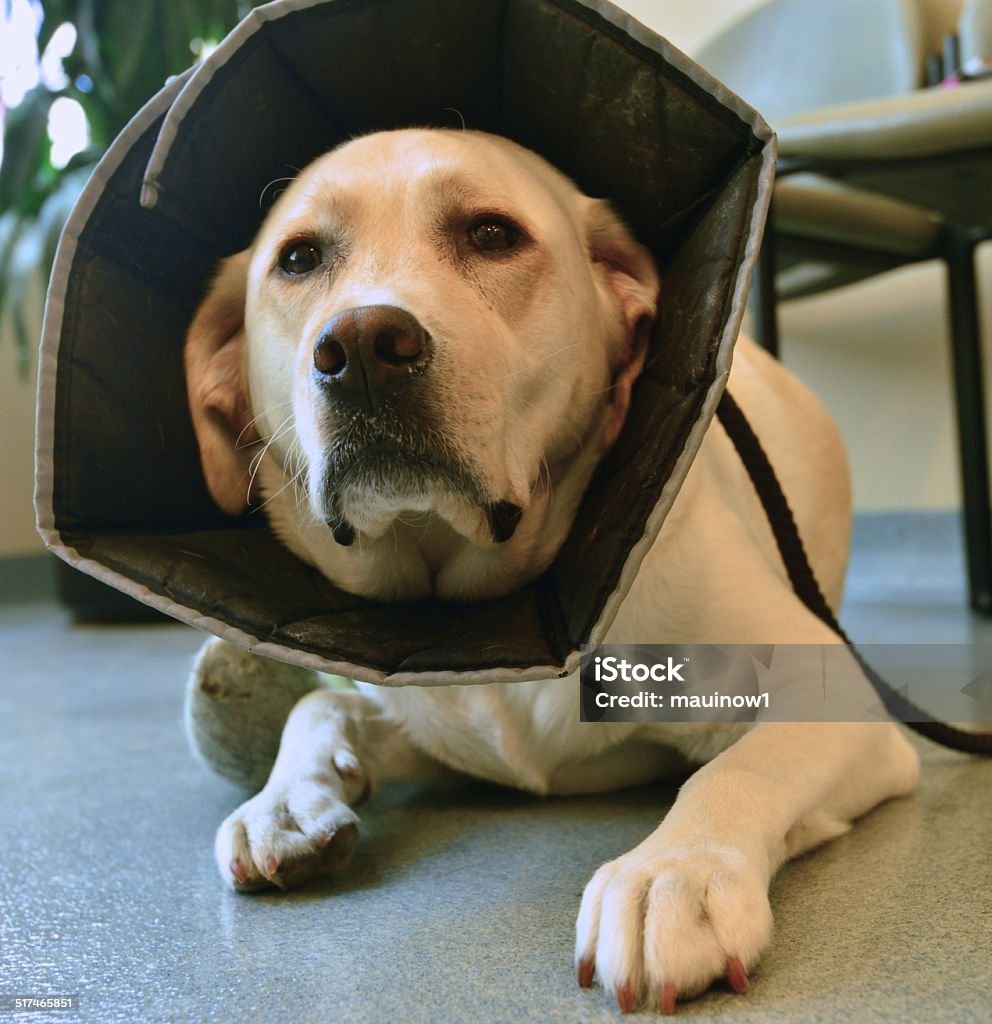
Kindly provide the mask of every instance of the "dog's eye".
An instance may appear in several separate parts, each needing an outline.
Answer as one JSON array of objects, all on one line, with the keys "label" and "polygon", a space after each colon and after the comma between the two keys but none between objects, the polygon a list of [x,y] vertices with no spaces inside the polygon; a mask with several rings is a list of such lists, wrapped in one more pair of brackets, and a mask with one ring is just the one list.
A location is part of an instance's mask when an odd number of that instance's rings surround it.
[{"label": "dog's eye", "polygon": [[473,222],[469,229],[469,237],[473,244],[479,249],[486,252],[499,252],[514,248],[520,237],[520,230],[510,222],[502,218],[486,217]]},{"label": "dog's eye", "polygon": [[314,243],[304,240],[298,240],[287,245],[279,255],[279,266],[286,273],[294,276],[306,274],[317,268],[322,263],[322,255],[320,250]]}]

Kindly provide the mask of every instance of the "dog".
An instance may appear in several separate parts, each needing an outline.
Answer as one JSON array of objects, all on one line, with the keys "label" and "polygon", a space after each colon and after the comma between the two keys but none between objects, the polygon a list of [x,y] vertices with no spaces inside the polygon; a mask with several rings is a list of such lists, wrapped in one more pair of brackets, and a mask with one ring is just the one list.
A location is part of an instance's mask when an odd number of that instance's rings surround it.
[{"label": "dog", "polygon": [[[349,140],[305,168],[278,199],[249,249],[224,261],[189,330],[185,352],[191,412],[210,494],[232,516],[261,503],[282,543],[344,590],[386,602],[425,597],[471,600],[510,593],[546,569],[559,550],[594,468],[623,427],[662,291],[655,264],[607,202],[588,197],[542,158],[507,139],[472,131],[406,129]],[[651,1005],[666,1014],[722,977],[741,993],[772,932],[768,882],[783,861],[842,833],[879,802],[911,792],[918,776],[918,756],[894,724],[884,722],[622,723],[579,725],[579,683],[571,678],[468,686],[316,688],[292,708],[268,782],[221,824],[214,847],[219,870],[236,890],[298,885],[316,871],[343,865],[358,835],[355,809],[383,779],[454,771],[538,794],[598,792],[667,777],[698,765],[662,822],[637,848],[598,868],[584,891],[576,925],[575,962],[579,985],[600,983],[625,1011]],[[761,506],[725,432],[713,423],[606,639],[612,643],[829,644],[838,638],[796,598]],[[742,337],[728,386],[768,447],[825,593],[835,608],[842,592],[851,518],[846,463],[836,430],[812,394],[773,359]],[[211,639],[194,672],[266,673],[268,663]]]}]

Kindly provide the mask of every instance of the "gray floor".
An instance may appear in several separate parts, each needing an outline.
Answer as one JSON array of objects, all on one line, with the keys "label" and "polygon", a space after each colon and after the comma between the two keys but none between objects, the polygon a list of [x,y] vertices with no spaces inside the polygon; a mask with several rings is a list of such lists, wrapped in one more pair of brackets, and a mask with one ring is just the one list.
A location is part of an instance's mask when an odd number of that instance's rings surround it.
[{"label": "gray floor", "polygon": [[[292,1022],[605,1021],[621,1017],[603,991],[576,988],[570,958],[573,922],[582,886],[598,863],[631,847],[649,831],[674,796],[672,786],[639,788],[607,796],[540,801],[477,785],[441,791],[412,787],[390,789],[363,812],[364,838],[348,876],[291,894],[236,896],[220,886],[210,854],[214,827],[239,799],[239,792],[205,773],[186,752],[180,721],[182,678],[201,637],[183,626],[73,627],[50,603],[0,606],[0,994],[80,995],[79,1015],[3,1014],[3,1020]],[[774,884],[775,939],[744,998],[717,991],[679,1010],[693,1020],[796,1021],[992,1021],[992,764],[919,743],[928,767],[917,797],[883,805],[850,834],[784,868]],[[955,523],[941,517],[861,521],[844,621],[855,638],[866,641],[990,642],[992,629],[965,614]]]}]

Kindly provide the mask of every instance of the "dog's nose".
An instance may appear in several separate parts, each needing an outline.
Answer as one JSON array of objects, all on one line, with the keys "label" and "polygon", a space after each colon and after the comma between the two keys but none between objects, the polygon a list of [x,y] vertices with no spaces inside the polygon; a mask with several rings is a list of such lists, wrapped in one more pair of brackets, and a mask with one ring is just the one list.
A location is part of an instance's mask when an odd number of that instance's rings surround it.
[{"label": "dog's nose", "polygon": [[341,400],[371,411],[423,369],[431,359],[432,347],[429,335],[413,316],[400,308],[387,305],[373,305],[348,309],[334,316],[324,327],[314,348],[313,359],[315,374],[320,384]]}]

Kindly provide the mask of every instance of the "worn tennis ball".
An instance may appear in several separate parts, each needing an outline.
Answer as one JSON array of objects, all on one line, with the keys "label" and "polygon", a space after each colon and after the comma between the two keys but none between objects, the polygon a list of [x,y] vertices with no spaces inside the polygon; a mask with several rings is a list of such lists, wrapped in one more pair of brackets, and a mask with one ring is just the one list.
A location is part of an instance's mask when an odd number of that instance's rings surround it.
[{"label": "worn tennis ball", "polygon": [[198,655],[188,682],[185,701],[185,723],[188,740],[195,756],[210,769],[239,785],[257,792],[264,784],[275,760],[283,727],[293,706],[305,695],[328,681],[313,671],[267,659],[215,638],[207,642]]}]

